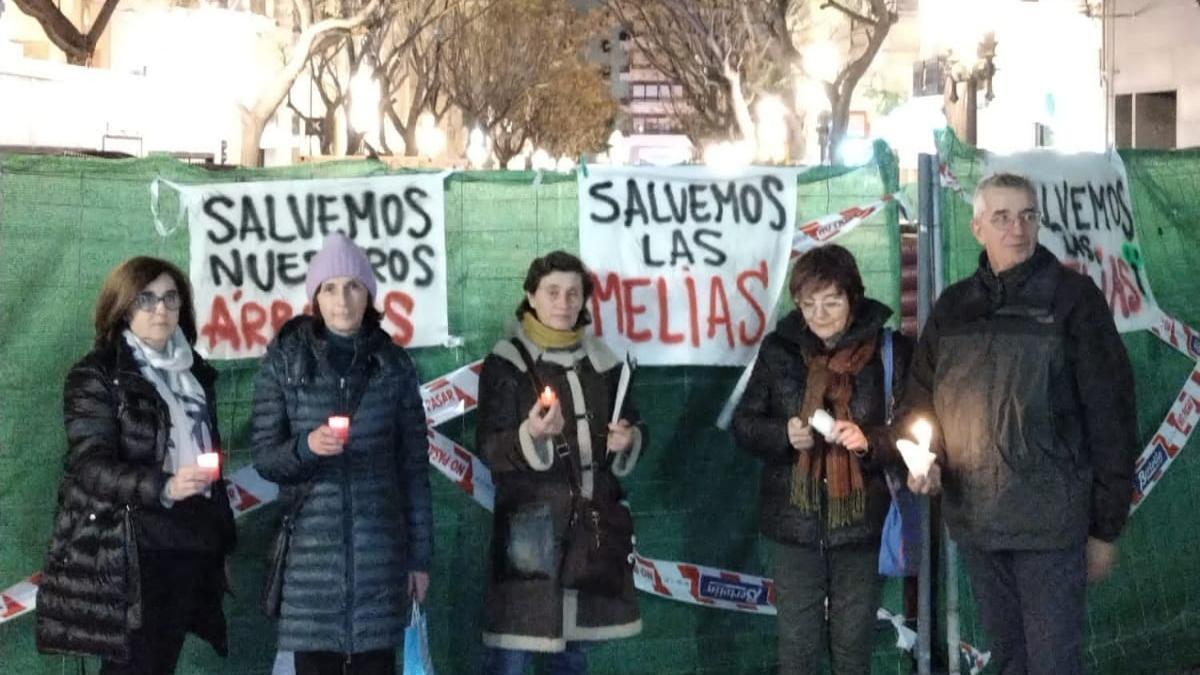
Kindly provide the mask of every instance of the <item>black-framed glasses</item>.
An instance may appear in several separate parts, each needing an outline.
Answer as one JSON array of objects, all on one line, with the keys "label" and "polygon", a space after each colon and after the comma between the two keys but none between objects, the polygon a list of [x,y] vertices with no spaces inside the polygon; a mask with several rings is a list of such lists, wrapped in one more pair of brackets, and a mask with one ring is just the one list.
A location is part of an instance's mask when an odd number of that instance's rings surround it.
[{"label": "black-framed glasses", "polygon": [[1035,209],[1024,209],[1015,214],[1006,210],[997,211],[990,216],[989,221],[992,226],[998,229],[1007,229],[1019,223],[1025,226],[1033,226],[1038,224],[1040,220],[1040,212]]},{"label": "black-framed glasses", "polygon": [[174,290],[170,290],[161,296],[149,291],[140,292],[134,299],[134,305],[137,309],[153,313],[160,301],[164,303],[168,311],[175,311],[180,309],[182,302],[182,298],[178,291]]}]

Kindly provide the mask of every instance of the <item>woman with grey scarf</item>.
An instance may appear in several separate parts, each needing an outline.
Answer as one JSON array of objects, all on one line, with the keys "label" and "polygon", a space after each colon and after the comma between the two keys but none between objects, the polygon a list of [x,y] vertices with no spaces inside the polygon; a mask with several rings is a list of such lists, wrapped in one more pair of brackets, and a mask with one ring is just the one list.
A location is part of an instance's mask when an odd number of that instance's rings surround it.
[{"label": "woman with grey scarf", "polygon": [[184,274],[168,261],[138,256],[117,267],[105,281],[95,309],[95,348],[69,372],[63,397],[67,450],[54,531],[38,599],[37,642],[41,651],[102,657],[102,675],[173,673],[187,632],[207,640],[222,657],[227,651],[222,599],[225,591],[224,560],[235,544],[233,517],[222,479],[214,384],[217,374],[193,349],[196,331],[190,288]]}]

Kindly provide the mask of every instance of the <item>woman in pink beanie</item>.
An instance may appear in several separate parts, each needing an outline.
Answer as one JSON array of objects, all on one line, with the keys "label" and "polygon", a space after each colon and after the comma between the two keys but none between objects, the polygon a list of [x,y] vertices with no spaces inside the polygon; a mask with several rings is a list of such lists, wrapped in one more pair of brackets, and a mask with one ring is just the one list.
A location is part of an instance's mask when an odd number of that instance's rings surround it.
[{"label": "woman in pink beanie", "polygon": [[[270,345],[256,380],[253,436],[256,468],[265,478],[280,484],[284,506],[294,515],[279,606],[266,609],[279,617],[278,650],[293,651],[298,675],[331,673],[394,674],[396,648],[400,648],[413,603],[425,600],[432,552],[432,514],[428,473],[426,425],[417,372],[409,355],[380,328],[381,314],[373,305],[377,289],[375,273],[364,252],[341,233],[330,233],[310,264],[305,285],[313,314],[289,320]],[[350,422],[331,429],[331,417]]]}]

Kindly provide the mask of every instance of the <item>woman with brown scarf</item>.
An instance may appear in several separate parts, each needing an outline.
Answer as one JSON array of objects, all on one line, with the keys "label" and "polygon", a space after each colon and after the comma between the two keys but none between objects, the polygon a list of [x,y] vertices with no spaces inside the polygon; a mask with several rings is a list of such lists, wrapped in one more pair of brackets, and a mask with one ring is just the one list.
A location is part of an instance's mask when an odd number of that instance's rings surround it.
[{"label": "woman with brown scarf", "polygon": [[[882,470],[899,462],[887,432],[888,405],[884,383],[884,324],[893,312],[885,305],[865,297],[863,283],[852,253],[837,245],[827,245],[808,252],[796,262],[789,285],[796,308],[764,340],[745,393],[734,415],[733,432],[738,445],[763,460],[760,528],[772,542],[772,571],[777,589],[779,674],[820,673],[824,644],[828,641],[834,675],[869,674],[873,633],[881,585],[877,571],[880,536],[890,497]],[[899,396],[912,350],[911,341],[899,335],[892,335],[892,398]],[[827,434],[818,433],[809,422],[821,410],[835,420]]]}]

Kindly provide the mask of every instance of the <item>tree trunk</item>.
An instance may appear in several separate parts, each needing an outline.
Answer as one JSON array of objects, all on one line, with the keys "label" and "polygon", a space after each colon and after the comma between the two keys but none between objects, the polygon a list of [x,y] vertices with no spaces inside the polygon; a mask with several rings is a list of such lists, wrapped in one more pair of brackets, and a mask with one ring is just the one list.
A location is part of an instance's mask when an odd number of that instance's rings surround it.
[{"label": "tree trunk", "polygon": [[339,107],[334,108],[331,132],[331,143],[330,154],[336,156],[346,156],[346,149],[347,133],[349,125],[343,108]]},{"label": "tree trunk", "polygon": [[[320,38],[329,33],[349,31],[364,24],[380,5],[383,0],[372,0],[359,11],[349,18],[326,19],[307,27],[301,32],[293,46],[292,52],[282,70],[267,83],[252,106],[241,108],[243,123],[243,145],[241,154],[243,166],[254,167],[261,165],[258,149],[263,129],[284,99],[298,76],[308,62]],[[246,140],[255,140],[251,146],[246,146]]]},{"label": "tree trunk", "polygon": [[756,126],[754,122],[745,96],[741,89],[741,78],[739,73],[726,64],[724,71],[725,77],[728,84],[731,106],[742,140],[756,141]]},{"label": "tree trunk", "polygon": [[337,110],[337,106],[330,106],[326,108],[323,118],[321,140],[321,152],[325,155],[334,155],[334,139],[336,132],[337,124],[336,120]]},{"label": "tree trunk", "polygon": [[414,157],[418,155],[418,151],[416,139],[416,124],[409,124],[403,131],[403,136],[405,147],[405,156]]},{"label": "tree trunk", "polygon": [[805,155],[806,149],[805,126],[805,116],[799,114],[792,108],[788,108],[785,118],[787,133],[787,163],[798,163]]},{"label": "tree trunk", "polygon": [[831,99],[830,129],[827,142],[830,159],[836,161],[836,152],[847,131],[851,99],[851,93],[838,92],[836,96]]},{"label": "tree trunk", "polygon": [[261,140],[268,118],[255,116],[253,112],[243,108],[241,112],[242,122],[242,134],[240,156],[242,165],[249,167],[261,166],[262,160],[260,150]]}]

